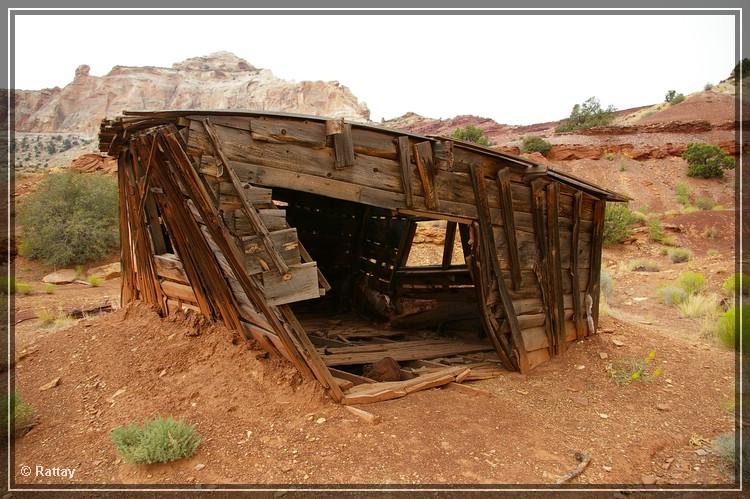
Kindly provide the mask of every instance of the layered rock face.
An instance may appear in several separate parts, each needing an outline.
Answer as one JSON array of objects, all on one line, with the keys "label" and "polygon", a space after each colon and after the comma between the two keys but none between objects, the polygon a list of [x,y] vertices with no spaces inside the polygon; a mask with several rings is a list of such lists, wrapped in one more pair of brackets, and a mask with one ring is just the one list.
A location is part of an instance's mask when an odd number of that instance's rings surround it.
[{"label": "layered rock face", "polygon": [[356,121],[369,121],[370,110],[354,96],[349,89],[335,81],[308,81],[296,82],[279,79],[268,70],[255,68],[246,61],[228,52],[218,52],[205,57],[190,58],[169,68],[115,66],[107,75],[100,77],[89,75],[89,66],[83,65],[76,68],[74,80],[63,88],[16,91],[15,116],[16,130],[22,132],[77,132],[91,134],[96,132],[102,119],[114,117],[127,109],[247,109],[342,117]]}]

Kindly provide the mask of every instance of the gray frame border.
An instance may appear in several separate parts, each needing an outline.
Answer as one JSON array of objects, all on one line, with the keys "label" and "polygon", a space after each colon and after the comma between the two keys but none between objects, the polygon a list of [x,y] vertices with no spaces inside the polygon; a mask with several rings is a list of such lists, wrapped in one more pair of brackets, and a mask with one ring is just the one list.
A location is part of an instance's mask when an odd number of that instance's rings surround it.
[{"label": "gray frame border", "polygon": [[[342,14],[377,15],[578,15],[735,15],[735,52],[737,61],[750,52],[746,46],[750,41],[742,38],[742,2],[716,2],[733,4],[722,7],[703,8],[699,5],[688,7],[684,1],[680,7],[653,7],[654,3],[638,1],[633,3],[646,4],[635,8],[598,8],[589,1],[579,1],[583,7],[529,7],[530,2],[516,1],[508,2],[517,5],[500,8],[485,5],[444,10],[434,4],[431,8],[409,7],[405,10],[364,8],[353,10],[344,6],[338,1],[328,3],[329,7],[286,6],[289,2],[263,2],[267,6],[248,8],[231,6],[225,10],[212,9],[183,10],[191,7],[171,8],[155,8],[142,1],[132,2],[147,8],[98,8],[85,1],[79,2],[83,6],[72,10],[31,6],[42,2],[22,2],[11,0],[13,4],[25,4],[7,8],[8,17],[5,58],[2,71],[8,89],[14,89],[14,19],[16,15],[233,15],[266,15],[277,14],[334,15]],[[529,487],[510,486],[491,486],[421,487],[395,486],[382,488],[354,485],[307,487],[292,485],[225,486],[156,487],[142,486],[109,488],[105,486],[53,487],[18,486],[14,481],[14,449],[9,438],[7,449],[8,455],[8,473],[7,490],[18,492],[74,492],[140,491],[144,492],[275,491],[282,490],[312,492],[334,491],[371,492],[375,491],[446,492],[492,491],[505,492],[560,491],[644,491],[681,492],[702,491],[725,492],[742,491],[744,483],[748,478],[743,465],[742,452],[738,453],[737,488],[706,486],[695,488],[686,487],[658,488],[609,485],[604,487],[548,487],[533,485]],[[735,254],[737,271],[741,271],[744,252],[742,233],[744,208],[750,204],[743,190],[744,178],[743,162],[745,142],[740,125],[736,136],[740,158],[736,180],[736,198],[741,209],[736,211],[736,239]],[[4,231],[12,242],[13,236],[11,188],[14,184],[13,158],[9,146],[6,160],[7,184],[3,184],[8,205],[8,217],[1,217]],[[736,365],[736,397],[740,402],[736,407],[739,430],[736,434],[740,452],[746,439],[742,432],[742,386],[749,371],[744,369],[744,359],[738,353]],[[8,342],[3,345],[2,358],[7,360],[9,366],[14,352],[14,326],[11,319],[14,314],[14,295],[6,295]],[[13,142],[13,93],[9,90],[7,96],[7,122],[3,131],[9,133],[7,145]],[[8,244],[7,264],[11,277],[14,271]],[[743,122],[741,105],[736,105],[736,120]],[[14,385],[9,368],[7,379],[9,389]],[[380,3],[402,5],[406,2],[384,1]],[[741,86],[738,86],[738,100],[741,95]],[[659,4],[672,3],[660,0]],[[738,303],[742,306],[741,295]]]}]

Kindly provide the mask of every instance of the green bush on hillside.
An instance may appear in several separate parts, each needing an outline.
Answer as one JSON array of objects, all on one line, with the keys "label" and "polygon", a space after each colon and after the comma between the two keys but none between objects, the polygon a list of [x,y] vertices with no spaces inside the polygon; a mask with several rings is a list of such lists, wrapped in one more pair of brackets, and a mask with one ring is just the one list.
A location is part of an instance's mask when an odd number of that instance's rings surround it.
[{"label": "green bush on hillside", "polygon": [[621,242],[629,236],[632,232],[632,225],[636,222],[636,218],[626,204],[618,203],[609,203],[606,205],[603,231],[603,243],[609,245]]},{"label": "green bush on hillside", "polygon": [[108,176],[66,172],[50,174],[40,185],[38,189],[23,200],[19,208],[18,219],[21,226],[21,253],[29,258],[38,259],[51,266],[60,267],[75,263],[82,263],[103,258],[118,245],[118,197],[116,180]]},{"label": "green bush on hillside", "polygon": [[455,139],[478,144],[478,145],[487,146],[493,145],[489,139],[485,134],[484,130],[474,125],[467,125],[466,127],[458,128],[453,131],[452,136]]},{"label": "green bush on hillside", "polygon": [[550,143],[541,137],[537,136],[529,135],[524,137],[522,142],[521,151],[525,153],[539,152],[545,157],[552,147]]},{"label": "green bush on hillside", "polygon": [[[720,341],[729,348],[739,350],[739,340],[737,331],[740,326],[738,323],[739,319],[736,315],[736,307],[732,307],[721,316],[717,324],[717,334]],[[742,347],[743,354],[750,352],[750,305],[744,305],[742,308]]]},{"label": "green bush on hillside", "polygon": [[723,177],[725,169],[734,169],[734,158],[725,154],[724,151],[717,146],[703,143],[690,143],[681,156],[689,163],[688,171],[687,175],[693,177],[714,178]]},{"label": "green bush on hillside", "polygon": [[681,93],[677,93],[675,90],[669,90],[665,96],[665,102],[674,105],[679,103],[685,100],[685,96]]},{"label": "green bush on hillside", "polygon": [[597,97],[591,97],[581,104],[575,104],[568,118],[561,123],[556,129],[557,132],[563,132],[590,128],[609,124],[614,119],[614,115],[616,108],[611,105],[603,109]]}]

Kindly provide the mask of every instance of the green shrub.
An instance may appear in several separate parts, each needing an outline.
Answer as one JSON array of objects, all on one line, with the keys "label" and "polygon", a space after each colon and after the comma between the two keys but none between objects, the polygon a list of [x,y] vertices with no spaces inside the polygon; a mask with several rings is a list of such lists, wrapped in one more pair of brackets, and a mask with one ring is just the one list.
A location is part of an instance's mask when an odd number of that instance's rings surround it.
[{"label": "green shrub", "polygon": [[474,125],[467,125],[466,127],[458,128],[453,131],[452,136],[455,139],[478,144],[478,145],[487,146],[493,145],[489,139],[485,134],[484,130]]},{"label": "green shrub", "polygon": [[647,383],[660,376],[662,372],[659,366],[654,367],[654,361],[656,354],[655,349],[649,352],[646,358],[631,357],[618,359],[614,361],[607,366],[607,370],[611,378],[618,384],[628,384],[635,381]]},{"label": "green shrub", "polygon": [[702,290],[705,284],[705,277],[701,274],[696,272],[688,271],[683,273],[676,279],[676,285],[680,287],[689,294],[695,294]]},{"label": "green shrub", "polygon": [[624,172],[626,171],[626,167],[624,161],[620,161],[619,164],[619,170],[620,172]]},{"label": "green shrub", "polygon": [[[732,307],[719,317],[717,325],[717,334],[719,339],[726,347],[734,349],[739,349],[739,339],[736,333],[739,326],[736,314],[736,307]],[[742,349],[743,353],[750,353],[750,305],[744,305],[742,308]]]},{"label": "green shrub", "polygon": [[714,239],[718,236],[718,229],[714,226],[709,226],[711,227],[706,227],[703,232],[703,235],[705,238],[713,240]]},{"label": "green shrub", "polygon": [[115,179],[104,175],[87,175],[70,172],[50,174],[40,185],[37,191],[27,196],[19,207],[19,221],[22,228],[23,252],[28,257],[41,260],[50,266],[61,267],[69,264],[101,259],[118,245],[118,210],[117,187]]},{"label": "green shrub", "polygon": [[681,93],[679,93],[674,90],[669,90],[665,96],[665,102],[674,105],[678,104],[685,100],[685,96]]},{"label": "green shrub", "polygon": [[607,203],[605,211],[605,215],[603,231],[603,240],[604,244],[615,244],[620,242],[632,234],[632,226],[636,221],[636,219],[627,205],[619,203]]},{"label": "green shrub", "polygon": [[684,183],[678,183],[676,187],[676,194],[678,203],[684,206],[690,205],[690,192],[688,186]]},{"label": "green shrub", "polygon": [[712,90],[713,86],[713,84],[711,83],[706,83],[704,86],[704,91],[708,91]]},{"label": "green shrub", "polygon": [[723,177],[724,173],[723,170],[734,168],[734,158],[725,154],[723,150],[716,146],[703,143],[691,143],[687,147],[682,156],[689,164],[687,176],[708,178]]},{"label": "green shrub", "polygon": [[114,428],[111,433],[111,438],[119,454],[125,462],[137,464],[148,464],[168,462],[192,456],[202,441],[195,431],[194,425],[190,425],[181,420],[175,420],[171,417],[166,419],[160,418],[145,421],[142,427],[132,423],[125,426]]},{"label": "green shrub", "polygon": [[15,281],[14,288],[15,293],[19,293],[24,295],[28,295],[32,293],[33,290],[32,285],[21,281]]},{"label": "green shrub", "polygon": [[596,97],[591,97],[581,104],[575,104],[571,112],[569,117],[556,127],[556,132],[563,132],[590,128],[609,124],[614,118],[615,108],[610,105],[606,109],[602,109],[600,102]]},{"label": "green shrub", "polygon": [[656,242],[661,242],[664,237],[664,231],[661,223],[658,219],[654,219],[648,222],[649,236],[649,240]]},{"label": "green shrub", "polygon": [[541,137],[532,135],[524,137],[522,142],[521,151],[525,153],[539,152],[545,157],[552,147],[550,143]]},{"label": "green shrub", "polygon": [[701,294],[691,294],[682,302],[677,304],[676,306],[681,316],[687,318],[697,318],[716,313],[718,306],[715,296],[709,296]]},{"label": "green shrub", "polygon": [[706,254],[707,254],[708,257],[716,257],[720,255],[719,251],[715,249],[709,249]]},{"label": "green shrub", "polygon": [[657,295],[660,302],[669,306],[675,306],[687,299],[688,294],[685,290],[678,286],[672,285],[665,285],[657,288]]},{"label": "green shrub", "polygon": [[605,160],[612,161],[615,159],[615,153],[610,151],[606,153],[603,156]]},{"label": "green shrub", "polygon": [[627,266],[628,270],[632,271],[647,272],[659,272],[659,266],[655,261],[646,259],[636,259],[629,262]]},{"label": "green shrub", "polygon": [[716,202],[712,198],[708,197],[699,197],[695,202],[696,207],[704,211],[710,211],[716,206]]},{"label": "green shrub", "polygon": [[92,274],[93,275],[89,275],[86,279],[86,282],[92,287],[97,287],[102,285],[104,281],[104,280],[101,276]]},{"label": "green shrub", "polygon": [[600,293],[608,300],[610,299],[614,286],[614,281],[610,273],[602,270],[600,273]]},{"label": "green shrub", "polygon": [[682,248],[669,248],[667,251],[667,255],[673,263],[681,263],[689,261],[692,257],[692,253],[688,249]]},{"label": "green shrub", "polygon": [[43,286],[43,291],[47,294],[54,294],[56,290],[56,285],[55,285],[51,283],[45,283]]},{"label": "green shrub", "polygon": [[8,433],[8,418],[10,418],[10,427],[13,435],[17,432],[32,425],[34,421],[34,415],[32,406],[22,400],[20,396],[16,394],[5,394],[2,398],[0,404],[0,434],[4,439]]}]

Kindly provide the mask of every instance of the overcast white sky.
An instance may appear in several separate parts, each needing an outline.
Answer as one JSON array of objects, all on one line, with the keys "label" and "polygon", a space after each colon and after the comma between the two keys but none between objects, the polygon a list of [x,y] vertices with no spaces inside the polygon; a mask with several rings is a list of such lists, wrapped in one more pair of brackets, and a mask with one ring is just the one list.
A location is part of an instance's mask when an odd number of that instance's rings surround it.
[{"label": "overcast white sky", "polygon": [[221,50],[231,51],[257,67],[270,69],[279,77],[292,80],[338,80],[369,106],[374,120],[393,118],[408,111],[435,118],[446,118],[461,114],[485,115],[501,123],[528,124],[567,117],[573,104],[594,95],[619,109],[660,102],[669,88],[687,94],[727,77],[735,63],[733,17],[728,16],[519,16],[513,15],[453,16],[259,16],[20,16],[15,17],[16,89],[35,89],[67,85],[72,79],[77,65],[90,64],[92,75],[104,75],[115,65],[146,65],[170,67],[176,61]]}]

